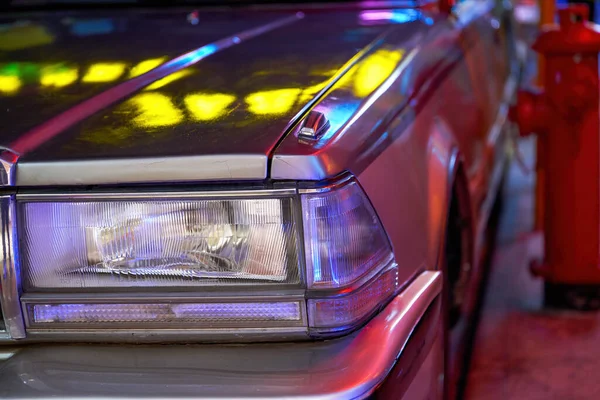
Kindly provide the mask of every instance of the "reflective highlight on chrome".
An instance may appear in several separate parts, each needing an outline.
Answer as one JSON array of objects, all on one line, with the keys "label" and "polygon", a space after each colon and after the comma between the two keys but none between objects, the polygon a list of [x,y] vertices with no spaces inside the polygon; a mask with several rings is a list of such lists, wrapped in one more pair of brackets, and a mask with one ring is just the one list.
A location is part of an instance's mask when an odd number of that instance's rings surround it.
[{"label": "reflective highlight on chrome", "polygon": [[382,22],[403,24],[409,22],[418,20],[422,15],[422,13],[413,9],[397,9],[393,10],[366,10],[361,12],[359,18],[363,23]]},{"label": "reflective highlight on chrome", "polygon": [[19,251],[18,247],[16,206],[14,196],[0,196],[0,227],[1,231],[0,236],[1,241],[0,245],[3,249],[0,260],[0,293],[1,297],[0,301],[6,329],[12,339],[20,339],[25,337],[25,327],[20,305],[21,284]]}]

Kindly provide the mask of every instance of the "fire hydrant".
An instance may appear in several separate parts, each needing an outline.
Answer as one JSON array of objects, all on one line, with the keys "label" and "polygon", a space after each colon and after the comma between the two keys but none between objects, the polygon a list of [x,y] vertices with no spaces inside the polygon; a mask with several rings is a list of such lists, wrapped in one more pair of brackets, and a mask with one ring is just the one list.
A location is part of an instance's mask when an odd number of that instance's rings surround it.
[{"label": "fire hydrant", "polygon": [[600,309],[600,143],[598,58],[600,51],[600,26],[588,23],[589,13],[587,6],[579,4],[559,10],[559,26],[553,25],[543,30],[532,47],[545,57],[544,91],[521,91],[513,113],[522,135],[537,134],[537,140],[544,143],[544,159],[540,161],[547,177],[544,196],[544,233],[545,261],[532,266],[532,271],[545,280],[545,305],[553,307],[565,307],[579,309]]}]

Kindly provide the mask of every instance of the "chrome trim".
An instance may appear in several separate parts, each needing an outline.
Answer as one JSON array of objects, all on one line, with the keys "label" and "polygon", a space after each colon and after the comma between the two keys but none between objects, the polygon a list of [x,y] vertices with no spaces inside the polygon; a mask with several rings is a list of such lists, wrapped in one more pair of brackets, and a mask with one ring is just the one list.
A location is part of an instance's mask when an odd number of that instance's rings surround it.
[{"label": "chrome trim", "polygon": [[19,165],[19,172],[15,183],[20,186],[34,186],[107,184],[165,182],[191,182],[204,180],[219,181],[244,180],[263,180],[267,175],[267,156],[263,154],[240,154],[230,155],[225,154],[221,155],[188,156],[135,159],[97,160],[64,161],[60,162],[32,162]]},{"label": "chrome trim", "polygon": [[[167,302],[204,302],[208,303],[217,302],[262,302],[285,301],[296,301],[304,298],[305,288],[282,288],[280,284],[271,284],[272,288],[268,288],[268,284],[262,284],[263,290],[254,292],[249,290],[240,295],[239,290],[245,286],[222,288],[224,290],[197,291],[203,287],[193,287],[193,291],[181,292],[166,291],[160,292],[136,292],[132,289],[126,292],[108,291],[101,292],[97,291],[90,293],[89,289],[85,292],[48,292],[24,293],[21,297],[21,301],[25,303],[39,303],[43,302],[54,303],[76,302],[85,303],[114,303],[129,302],[134,303]],[[287,284],[287,286],[299,286],[296,284]],[[273,287],[278,289],[275,293]]]},{"label": "chrome trim", "polygon": [[[503,176],[508,157],[507,152],[505,151],[500,154],[502,160],[494,160],[494,168],[490,174],[490,179],[487,192],[480,209],[480,217],[476,226],[475,239],[476,257],[479,257],[479,252],[481,248],[481,244],[484,240],[483,236],[486,230],[489,218],[494,205]],[[487,148],[494,148],[501,139],[509,140],[507,132],[508,126],[511,122],[508,119],[509,109],[514,100],[518,87],[517,77],[511,75],[505,84],[502,103],[499,108],[496,118],[488,136],[486,144]]]},{"label": "chrome trim", "polygon": [[0,146],[0,187],[13,186],[15,185],[15,176],[16,162],[18,159],[18,155],[10,149]]},{"label": "chrome trim", "polygon": [[197,399],[240,399],[337,400],[363,399],[373,392],[389,373],[399,358],[405,357],[404,350],[416,326],[442,290],[441,272],[424,272],[418,276],[375,317],[363,329],[344,337],[332,340],[297,343],[285,343],[253,344],[241,346],[215,345],[160,346],[44,345],[24,348],[3,364],[0,382],[4,396],[14,399],[99,398],[116,400],[125,398],[152,399],[159,397]]},{"label": "chrome trim", "polygon": [[20,350],[13,348],[9,347],[7,348],[0,348],[0,362],[6,361],[16,354]]},{"label": "chrome trim", "polygon": [[[144,74],[126,81],[84,101],[76,106],[60,114],[26,133],[13,142],[9,147],[22,154],[28,153],[72,126],[103,109],[160,79],[195,64],[213,54],[273,30],[297,21],[305,17],[301,12],[248,30],[246,30],[198,48],[177,57],[155,68]],[[122,169],[120,173],[131,172]],[[83,171],[77,171],[78,176]],[[94,183],[86,181],[86,184]]]},{"label": "chrome trim", "polygon": [[195,191],[175,192],[169,191],[131,192],[127,191],[121,192],[68,192],[46,193],[21,193],[16,196],[18,202],[80,201],[123,200],[146,200],[181,199],[219,199],[260,198],[267,197],[271,198],[286,197],[292,196],[296,194],[296,189],[292,188],[284,188],[282,189],[231,190],[205,191]]},{"label": "chrome trim", "polygon": [[213,343],[230,343],[243,344],[265,342],[304,341],[309,339],[307,326],[298,327],[265,327],[231,328],[226,327],[213,329],[191,328],[157,329],[120,329],[110,328],[110,332],[106,329],[50,329],[32,328],[28,329],[27,343],[53,342],[58,343],[62,342],[75,343],[87,342],[92,343],[146,344],[155,343]]},{"label": "chrome trim", "polygon": [[300,194],[306,194],[325,193],[334,190],[343,186],[356,179],[353,175],[349,174],[345,174],[340,176],[336,179],[331,182],[328,182],[321,186],[320,187],[318,183],[309,187],[300,187],[297,192]]},{"label": "chrome trim", "polygon": [[13,339],[20,339],[26,336],[23,316],[21,313],[19,297],[21,288],[20,278],[19,263],[16,217],[16,204],[14,196],[0,196],[0,221],[2,232],[2,262],[0,274],[1,297],[0,299],[6,330]]}]

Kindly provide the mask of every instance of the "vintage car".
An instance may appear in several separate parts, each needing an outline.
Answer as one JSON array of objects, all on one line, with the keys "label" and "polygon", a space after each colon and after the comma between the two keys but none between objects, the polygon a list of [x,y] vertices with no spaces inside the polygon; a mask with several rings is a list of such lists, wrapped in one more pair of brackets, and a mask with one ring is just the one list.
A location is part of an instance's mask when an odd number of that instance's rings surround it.
[{"label": "vintage car", "polygon": [[510,2],[466,0],[447,14],[435,2],[297,3],[250,5],[246,2],[215,8],[109,7],[77,9],[77,4],[47,1],[40,10],[12,8],[0,18],[0,116],[1,124],[0,217],[2,232],[0,399],[54,398],[411,399],[453,397],[464,355],[466,331],[474,311],[489,218],[501,183],[510,143],[507,113],[519,80],[520,65],[515,54]]}]

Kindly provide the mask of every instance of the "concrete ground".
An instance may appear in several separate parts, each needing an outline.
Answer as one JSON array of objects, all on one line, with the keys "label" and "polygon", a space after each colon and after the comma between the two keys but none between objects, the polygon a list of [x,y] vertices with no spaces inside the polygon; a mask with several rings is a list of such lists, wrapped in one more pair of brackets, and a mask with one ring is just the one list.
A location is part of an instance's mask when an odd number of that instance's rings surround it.
[{"label": "concrete ground", "polygon": [[[514,162],[511,167],[504,191],[504,209],[501,217],[496,248],[484,297],[480,320],[475,338],[473,354],[465,394],[465,400],[504,400],[521,399],[542,400],[563,399],[567,400],[600,399],[600,314],[550,311],[542,308],[542,282],[530,275],[528,265],[530,259],[542,257],[543,242],[540,234],[532,234],[534,198],[533,194],[534,174],[525,175]],[[533,165],[536,141],[528,139],[521,143],[521,149],[529,165]]]}]

